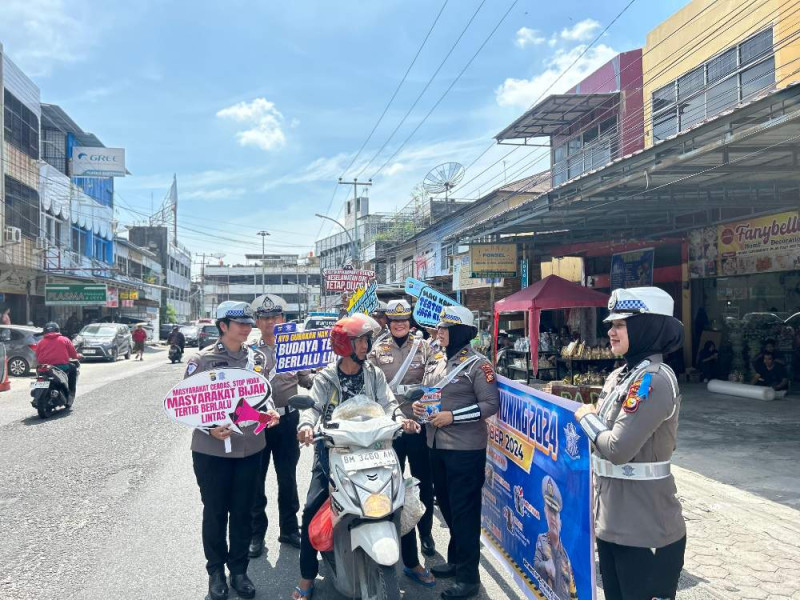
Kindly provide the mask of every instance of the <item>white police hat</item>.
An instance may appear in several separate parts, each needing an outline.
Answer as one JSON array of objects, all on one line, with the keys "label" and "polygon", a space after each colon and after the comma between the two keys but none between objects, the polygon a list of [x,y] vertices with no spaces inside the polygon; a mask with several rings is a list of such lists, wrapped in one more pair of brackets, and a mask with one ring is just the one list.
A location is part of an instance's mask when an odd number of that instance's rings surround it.
[{"label": "white police hat", "polygon": [[381,316],[385,315],[388,305],[384,302],[379,300],[378,304],[372,312],[371,315],[377,315]]},{"label": "white police hat", "polygon": [[613,291],[609,300],[608,307],[610,313],[603,322],[626,319],[637,314],[655,314],[673,317],[674,299],[665,291],[656,287],[637,287],[625,289],[620,288]]},{"label": "white police hat", "polygon": [[255,312],[256,318],[261,317],[270,317],[284,314],[287,306],[285,301],[278,296],[271,294],[266,294],[256,298],[250,305]]},{"label": "white police hat", "polygon": [[245,302],[230,301],[226,301],[221,303],[217,306],[216,315],[217,320],[228,319],[239,323],[255,325],[255,321],[253,311],[249,304]]},{"label": "white police hat", "polygon": [[409,320],[412,314],[411,307],[407,301],[400,299],[402,300],[393,300],[388,303],[385,314],[389,320],[394,320],[398,321]]},{"label": "white police hat", "polygon": [[471,311],[466,307],[458,305],[443,307],[437,327],[449,327],[455,325],[464,325],[474,327],[474,317]]}]

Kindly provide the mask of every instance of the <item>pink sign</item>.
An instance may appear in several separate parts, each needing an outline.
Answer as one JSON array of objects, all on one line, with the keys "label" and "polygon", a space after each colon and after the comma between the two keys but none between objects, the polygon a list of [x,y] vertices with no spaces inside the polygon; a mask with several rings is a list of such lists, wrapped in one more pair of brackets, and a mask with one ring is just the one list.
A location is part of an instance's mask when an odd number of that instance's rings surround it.
[{"label": "pink sign", "polygon": [[344,292],[353,292],[360,287],[366,287],[369,283],[375,279],[375,272],[370,270],[340,269],[324,269],[323,274],[325,281],[325,287],[326,291]]}]

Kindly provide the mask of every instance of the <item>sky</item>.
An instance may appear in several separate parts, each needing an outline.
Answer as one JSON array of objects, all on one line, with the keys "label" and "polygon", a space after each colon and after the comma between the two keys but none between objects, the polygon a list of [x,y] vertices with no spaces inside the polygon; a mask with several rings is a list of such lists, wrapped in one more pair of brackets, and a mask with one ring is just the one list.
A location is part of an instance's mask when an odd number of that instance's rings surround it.
[{"label": "sky", "polygon": [[603,2],[520,0],[382,0],[373,1],[153,0],[90,2],[86,0],[0,0],[0,41],[8,55],[40,86],[42,101],[59,105],[86,131],[96,134],[107,147],[124,147],[130,176],[116,179],[115,209],[120,231],[158,209],[177,174],[179,239],[195,253],[223,253],[225,263],[242,262],[245,252],[261,252],[260,230],[268,230],[267,251],[308,254],[317,238],[336,232],[336,225],[313,216],[315,212],[342,219],[344,202],[352,186],[337,186],[337,178],[371,180],[370,211],[390,213],[408,204],[413,189],[435,165],[455,160],[468,169],[455,198],[474,200],[502,184],[547,169],[549,158],[541,150],[519,149],[502,161],[511,148],[496,145],[492,137],[547,94],[562,93],[618,53],[644,46],[647,32],[687,3],[683,0],[608,0]]}]

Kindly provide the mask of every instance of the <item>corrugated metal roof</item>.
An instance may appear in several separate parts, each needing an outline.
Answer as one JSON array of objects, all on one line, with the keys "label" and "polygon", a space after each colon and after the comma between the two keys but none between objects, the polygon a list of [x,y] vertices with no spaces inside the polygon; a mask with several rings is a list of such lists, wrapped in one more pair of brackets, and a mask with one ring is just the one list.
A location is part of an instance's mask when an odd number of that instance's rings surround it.
[{"label": "corrugated metal roof", "polygon": [[498,141],[509,139],[520,139],[538,137],[549,137],[558,133],[565,133],[566,129],[587,114],[606,104],[611,104],[619,99],[619,92],[612,93],[551,95],[540,102],[495,136]]}]

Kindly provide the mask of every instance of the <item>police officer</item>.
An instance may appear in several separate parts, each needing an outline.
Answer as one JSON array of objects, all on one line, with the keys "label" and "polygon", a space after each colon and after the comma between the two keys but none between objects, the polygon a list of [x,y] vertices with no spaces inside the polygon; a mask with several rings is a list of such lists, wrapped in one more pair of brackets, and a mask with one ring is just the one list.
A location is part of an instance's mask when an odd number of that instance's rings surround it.
[{"label": "police officer", "polygon": [[[477,595],[480,589],[479,570],[482,488],[485,478],[487,435],[486,419],[499,411],[499,397],[495,373],[489,361],[470,346],[470,341],[477,333],[472,312],[460,305],[443,308],[438,327],[438,337],[444,351],[436,354],[426,367],[424,386],[439,388],[441,407],[426,426],[427,441],[430,452],[435,493],[451,535],[446,563],[431,568],[437,578],[456,577],[456,584],[441,594],[445,598],[463,598]],[[413,408],[416,416],[421,417],[426,413],[423,404],[415,401]]]},{"label": "police officer", "polygon": [[256,486],[253,510],[253,532],[249,550],[250,559],[262,555],[268,523],[266,511],[267,501],[265,486],[270,460],[274,460],[278,489],[279,529],[278,541],[300,548],[300,537],[297,516],[300,507],[296,479],[296,469],[300,455],[300,449],[295,437],[300,413],[288,406],[288,399],[298,393],[298,384],[309,389],[313,382],[313,374],[309,371],[276,374],[275,326],[284,322],[284,302],[281,298],[268,296],[255,309],[257,326],[261,333],[261,339],[251,347],[265,357],[265,372],[272,385],[272,400],[281,419],[279,425],[266,432],[266,445],[262,453],[258,482]]},{"label": "police officer", "polygon": [[[389,335],[371,351],[368,359],[383,372],[392,391],[400,402],[409,387],[421,386],[425,371],[425,366],[431,354],[430,347],[420,334],[413,337],[410,332],[411,306],[404,300],[393,300],[388,303],[386,314],[388,321]],[[435,544],[431,535],[433,518],[433,486],[425,434],[421,432],[417,434],[406,434],[396,438],[393,444],[401,465],[401,471],[405,470],[406,457],[410,464],[411,474],[420,481],[420,498],[426,509],[418,524],[423,553],[427,556],[435,555]],[[417,551],[416,532],[412,531],[402,537],[401,544],[405,574],[422,585],[433,585],[435,580],[427,570],[420,565]],[[401,404],[401,410],[406,418],[414,418],[412,406]]]},{"label": "police officer", "polygon": [[558,600],[577,600],[577,592],[572,567],[560,536],[561,528],[561,513],[563,505],[560,491],[554,479],[547,474],[542,480],[542,494],[544,502],[544,511],[548,527],[548,531],[538,535],[534,559],[534,569]]},{"label": "police officer", "polygon": [[683,324],[673,316],[674,301],[666,292],[653,286],[614,290],[609,302],[610,342],[614,354],[623,356],[626,364],[610,374],[601,393],[597,409],[590,405],[581,406],[574,415],[595,445],[592,463],[595,479],[595,527],[599,560],[607,600],[623,600],[643,598],[674,599],[684,559],[686,531],[670,463],[677,435],[680,394],[675,373],[664,362],[664,356],[683,346]]},{"label": "police officer", "polygon": [[384,301],[379,301],[377,306],[370,315],[380,326],[380,332],[375,336],[374,344],[382,342],[389,336],[388,321],[386,314],[388,306]]},{"label": "police officer", "polygon": [[[228,426],[216,426],[208,430],[194,430],[191,445],[194,469],[203,505],[202,537],[209,578],[209,595],[212,600],[224,600],[229,595],[224,570],[226,563],[230,574],[230,584],[242,598],[255,597],[255,587],[247,575],[248,559],[248,544],[251,538],[252,504],[261,461],[261,452],[265,445],[265,435],[254,435],[255,424],[239,426],[243,434],[234,434]],[[188,362],[184,378],[206,370],[229,367],[244,368],[263,373],[263,356],[247,347],[246,342],[254,321],[252,308],[244,302],[225,301],[217,306],[216,323],[220,337],[218,342],[202,351]],[[274,417],[268,428],[278,424],[280,416],[273,408],[271,399],[266,397],[253,408],[264,410]],[[230,527],[230,546],[225,538]]]}]

